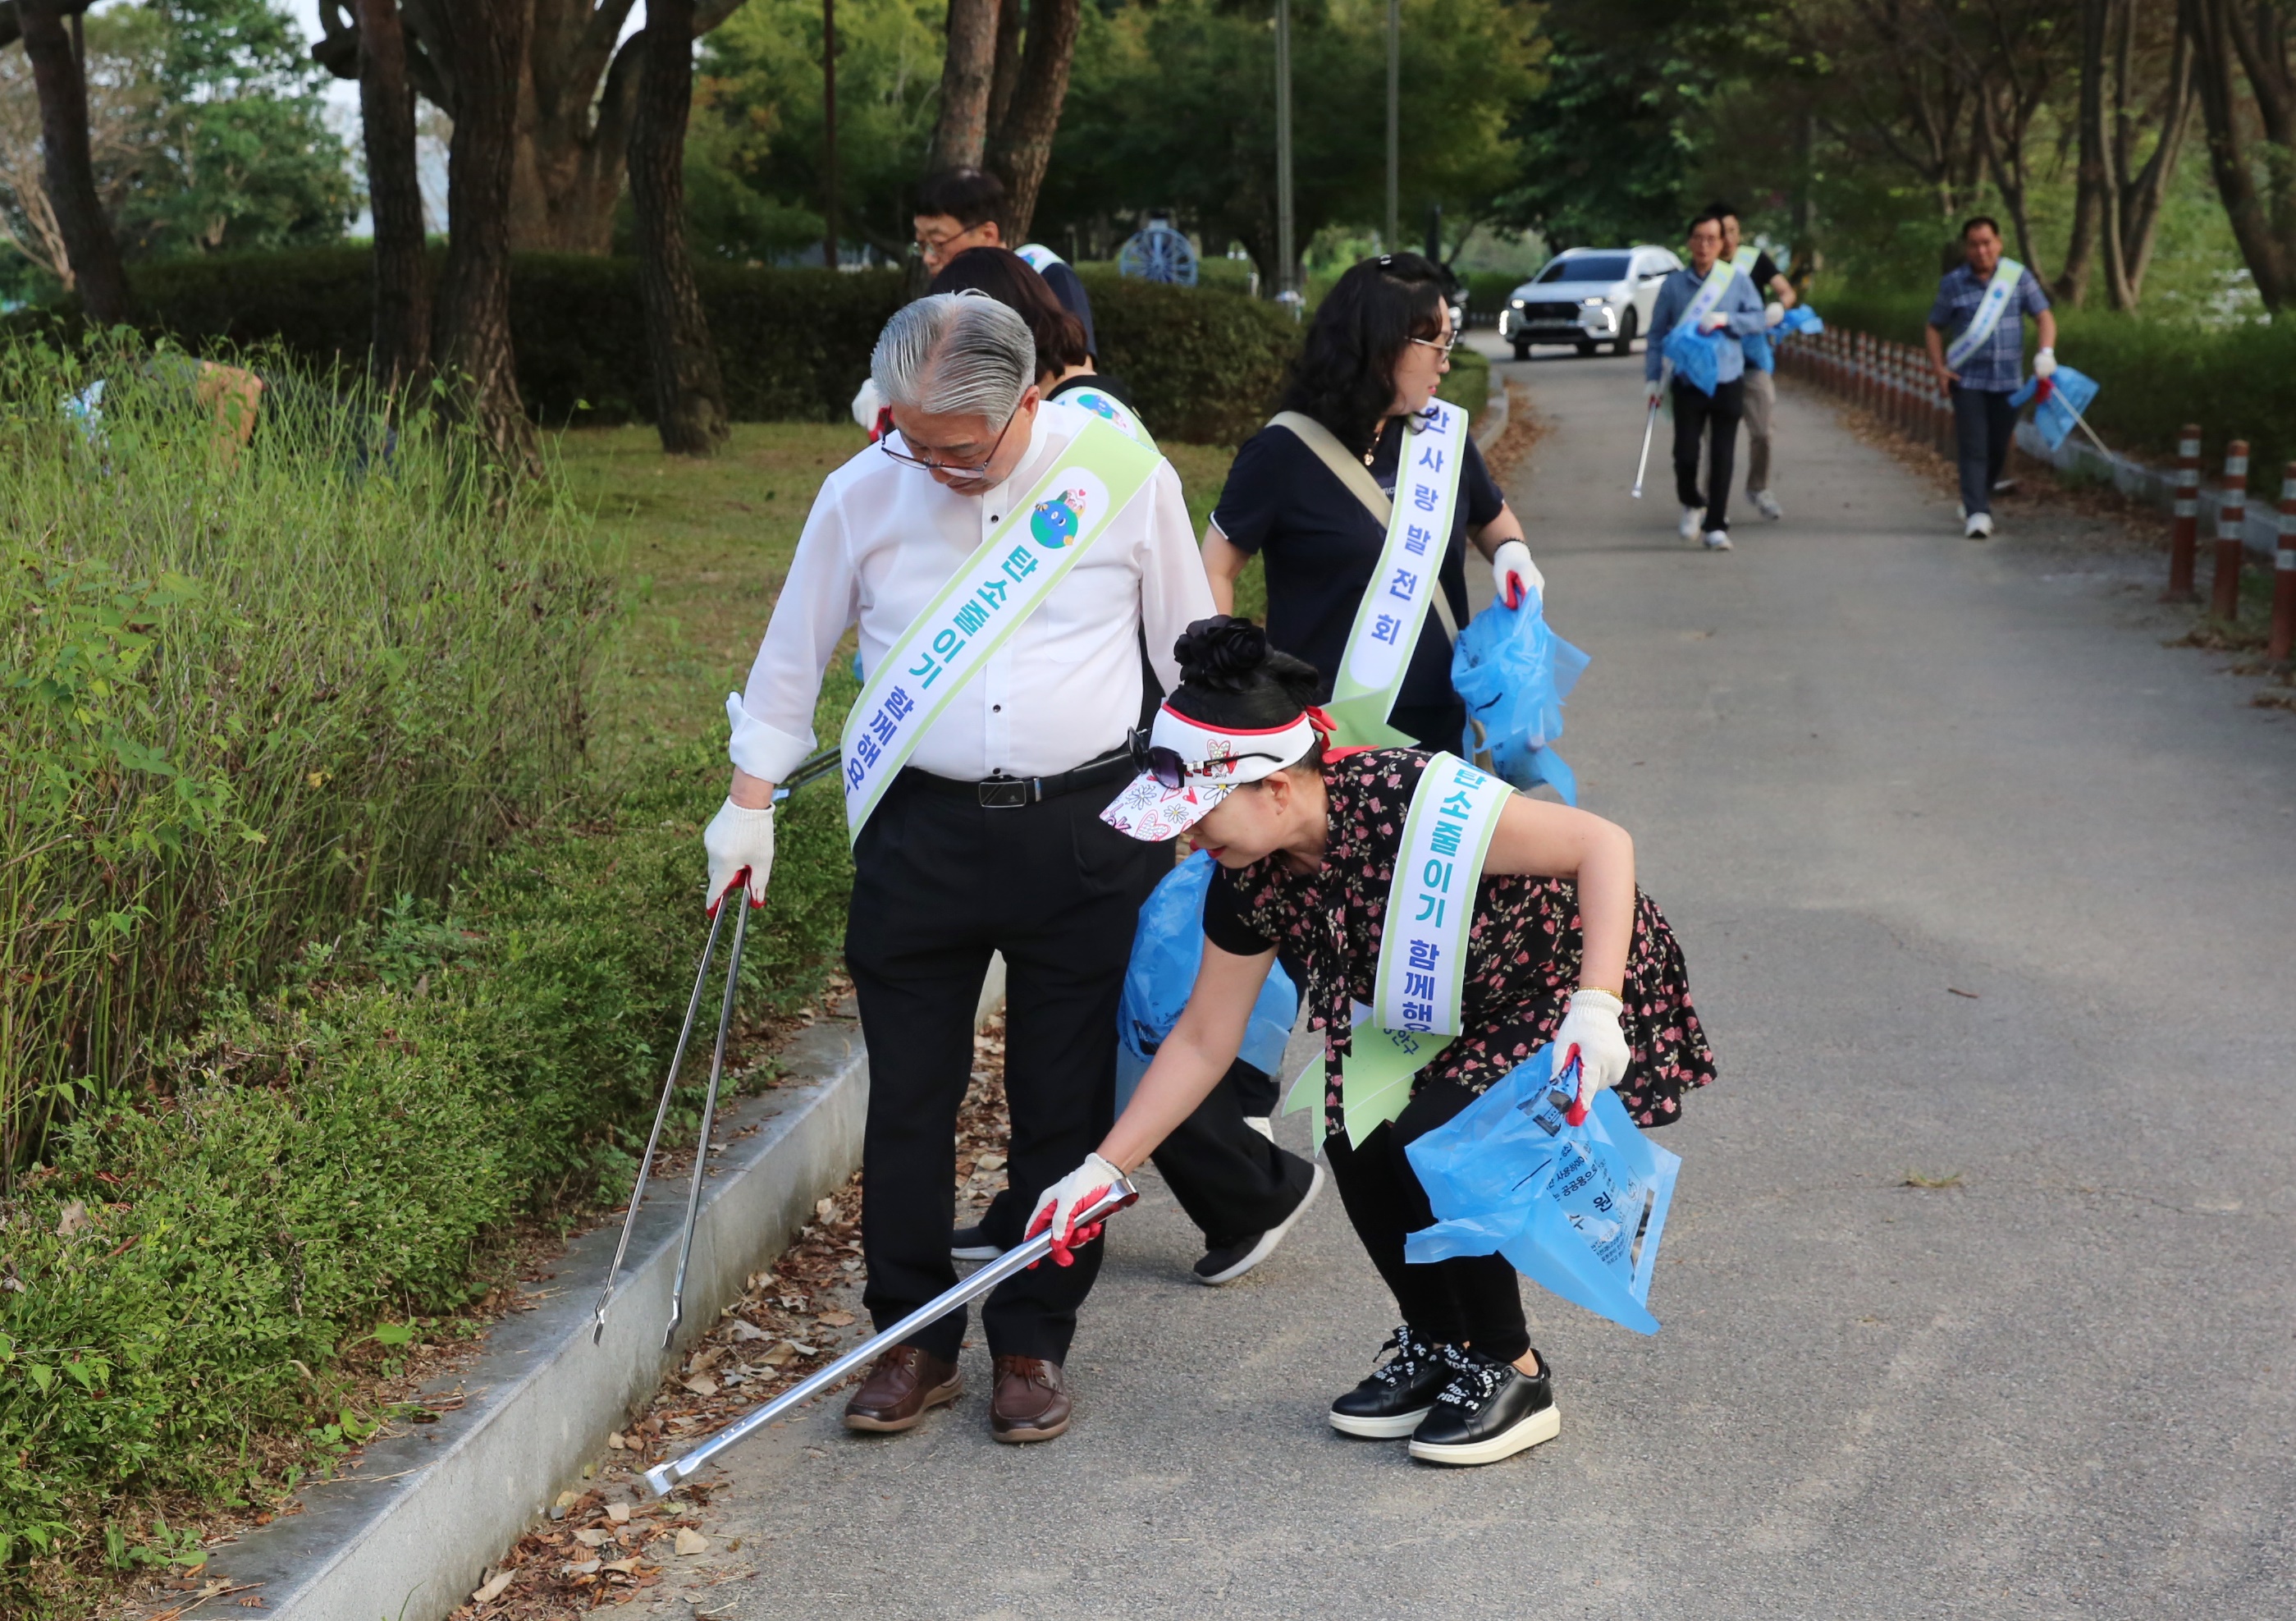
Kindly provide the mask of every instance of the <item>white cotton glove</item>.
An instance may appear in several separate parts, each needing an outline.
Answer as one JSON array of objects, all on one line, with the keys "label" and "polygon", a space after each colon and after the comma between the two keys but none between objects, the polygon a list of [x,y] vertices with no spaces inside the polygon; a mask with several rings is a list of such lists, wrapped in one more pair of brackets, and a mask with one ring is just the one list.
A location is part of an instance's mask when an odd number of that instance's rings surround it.
[{"label": "white cotton glove", "polygon": [[883,403],[873,376],[865,379],[853,399],[850,408],[852,418],[862,429],[873,433],[879,414]]},{"label": "white cotton glove", "polygon": [[1557,1074],[1576,1056],[1580,1065],[1580,1081],[1572,1114],[1581,1118],[1597,1090],[1615,1087],[1623,1077],[1631,1060],[1631,1050],[1620,1024],[1623,1005],[1619,998],[1601,991],[1583,987],[1575,992],[1554,1039]]},{"label": "white cotton glove", "polygon": [[1095,1239],[1102,1231],[1099,1222],[1079,1230],[1075,1225],[1078,1216],[1101,1198],[1121,1177],[1121,1173],[1111,1163],[1095,1152],[1081,1164],[1039,1197],[1036,1213],[1023,1236],[1032,1238],[1049,1228],[1053,1237],[1052,1255],[1057,1264],[1064,1267],[1074,1263],[1071,1250]]},{"label": "white cotton glove", "polygon": [[709,880],[705,909],[713,916],[722,898],[740,881],[746,868],[748,895],[753,907],[763,906],[774,853],[774,824],[771,806],[756,810],[737,805],[729,798],[705,828],[703,838]]},{"label": "white cotton glove", "polygon": [[1664,384],[1660,381],[1652,380],[1646,383],[1646,407],[1652,410],[1657,409],[1662,402],[1664,392]]},{"label": "white cotton glove", "polygon": [[1714,309],[1703,317],[1701,325],[1701,330],[1710,333],[1720,331],[1728,325],[1729,317],[1727,313],[1719,309]]},{"label": "white cotton glove", "polygon": [[2053,376],[2057,368],[2057,362],[2052,348],[2044,348],[2038,351],[2034,364],[2034,372],[2037,377],[2046,380]]},{"label": "white cotton glove", "polygon": [[1522,539],[1509,539],[1498,545],[1491,560],[1496,590],[1499,600],[1511,610],[1521,606],[1527,593],[1544,597],[1544,580]]},{"label": "white cotton glove", "polygon": [[1765,305],[1764,324],[1766,328],[1775,328],[1782,324],[1785,317],[1785,309],[1782,301],[1773,300]]}]

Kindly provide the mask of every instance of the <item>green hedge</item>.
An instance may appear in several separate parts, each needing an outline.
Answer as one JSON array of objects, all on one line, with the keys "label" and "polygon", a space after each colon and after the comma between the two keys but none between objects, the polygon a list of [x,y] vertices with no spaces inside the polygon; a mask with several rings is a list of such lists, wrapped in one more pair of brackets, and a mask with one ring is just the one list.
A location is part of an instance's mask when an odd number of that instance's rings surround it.
[{"label": "green hedge", "polygon": [[[2114,448],[2158,465],[2171,463],[2179,430],[2189,422],[2203,427],[2203,471],[2219,468],[2226,442],[2239,437],[2251,442],[2251,488],[2276,487],[2276,469],[2296,454],[2296,325],[2246,322],[2210,327],[2178,320],[2079,309],[2058,310],[2060,357],[2102,385],[2086,417]],[[1861,297],[1831,293],[1821,285],[1810,301],[1829,325],[1918,345],[1923,343],[1930,298],[1918,292]],[[2029,357],[2034,340],[2030,323],[2026,327]]]},{"label": "green hedge", "polygon": [[[1232,442],[1260,423],[1299,338],[1295,325],[1271,304],[1221,287],[1177,288],[1126,280],[1092,266],[1083,272],[1092,292],[1103,367],[1128,385],[1153,432],[1188,442]],[[696,266],[734,416],[742,420],[837,420],[845,415],[882,325],[904,298],[904,273],[739,267],[706,263]],[[193,346],[279,344],[312,362],[361,362],[369,346],[371,252],[348,246],[140,264],[133,276],[137,325]],[[522,391],[530,410],[546,425],[652,420],[651,378],[634,260],[537,254],[513,259],[512,321]]]},{"label": "green hedge", "polygon": [[[263,1502],[293,1485],[293,1474],[266,1475],[253,1437],[299,1437],[306,1463],[324,1457],[374,1416],[343,1412],[340,1359],[382,1321],[446,1311],[501,1279],[508,1218],[556,1214],[629,1184],[683,1010],[704,926],[699,903],[699,833],[725,791],[722,748],[697,745],[645,773],[647,785],[609,809],[522,838],[442,910],[403,902],[379,924],[308,951],[281,989],[258,1001],[234,1000],[169,1059],[165,1085],[147,1104],[83,1120],[0,1211],[0,1247],[11,1287],[0,1291],[0,1614],[45,1614],[70,1587],[66,1566],[164,1559],[170,1544],[152,1526],[152,1502],[175,1491]],[[783,808],[771,900],[751,927],[742,970],[750,1011],[786,1010],[816,995],[839,948],[849,879],[841,801],[825,786],[798,794]],[[689,1062],[681,1119],[691,1126],[707,1066]],[[853,695],[843,680],[824,700],[832,715]]]}]

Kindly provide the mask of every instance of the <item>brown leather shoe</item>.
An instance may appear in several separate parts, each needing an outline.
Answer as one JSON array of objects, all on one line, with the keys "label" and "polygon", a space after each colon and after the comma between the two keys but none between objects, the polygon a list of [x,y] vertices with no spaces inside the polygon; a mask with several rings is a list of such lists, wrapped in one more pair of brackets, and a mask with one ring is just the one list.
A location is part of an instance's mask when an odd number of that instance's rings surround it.
[{"label": "brown leather shoe", "polygon": [[991,1418],[993,1438],[1001,1443],[1018,1444],[1047,1441],[1065,1433],[1073,1410],[1061,1364],[1041,1359],[1013,1355],[995,1356]]},{"label": "brown leather shoe", "polygon": [[865,1381],[847,1403],[843,1419],[848,1428],[873,1432],[898,1433],[914,1428],[931,1407],[953,1402],[962,1391],[962,1377],[955,1364],[909,1345],[893,1347],[879,1356]]}]

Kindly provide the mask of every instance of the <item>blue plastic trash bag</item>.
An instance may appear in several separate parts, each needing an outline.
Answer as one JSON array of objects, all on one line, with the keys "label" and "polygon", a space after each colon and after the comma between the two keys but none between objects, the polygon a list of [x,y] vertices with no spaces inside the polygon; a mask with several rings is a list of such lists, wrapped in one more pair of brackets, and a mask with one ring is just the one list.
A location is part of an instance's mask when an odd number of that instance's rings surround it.
[{"label": "blue plastic trash bag", "polygon": [[1661,341],[1661,354],[1673,364],[1674,375],[1711,397],[1718,383],[1718,356],[1724,341],[1737,341],[1725,332],[1699,333],[1685,322],[1677,321]]},{"label": "blue plastic trash bag", "polygon": [[2038,376],[2032,377],[2010,398],[2013,407],[2021,407],[2030,399],[2039,398],[2034,421],[2051,451],[2059,448],[2074,430],[2100,390],[2097,383],[2078,370],[2060,363],[2046,386]]},{"label": "blue plastic trash bag", "polygon": [[1545,623],[1540,596],[1531,592],[1516,610],[1496,601],[1464,627],[1453,651],[1452,683],[1466,707],[1469,719],[1461,753],[1480,765],[1488,752],[1489,769],[1513,786],[1527,791],[1543,781],[1554,786],[1566,803],[1576,804],[1575,776],[1551,746],[1563,731],[1562,703],[1589,663],[1588,655],[1564,641]]},{"label": "blue plastic trash bag", "polygon": [[[1210,855],[1201,851],[1191,855],[1161,881],[1140,911],[1131,958],[1125,976],[1119,1001],[1117,1108],[1123,1109],[1160,1043],[1168,1037],[1193,992],[1203,953],[1203,907],[1215,868]],[[1298,992],[1281,964],[1274,964],[1252,1011],[1239,1058],[1267,1074],[1276,1074],[1298,1012]]]},{"label": "blue plastic trash bag", "polygon": [[1783,333],[1817,335],[1825,331],[1824,325],[1815,310],[1804,304],[1798,304],[1786,311],[1780,329]]},{"label": "blue plastic trash bag", "polygon": [[1612,1090],[1599,1091],[1584,1123],[1573,1128],[1564,1119],[1577,1082],[1554,1083],[1552,1046],[1542,1049],[1449,1122],[1406,1146],[1438,1220],[1433,1226],[1406,1236],[1406,1260],[1412,1264],[1497,1252],[1539,1286],[1601,1316],[1647,1335],[1660,1327],[1645,1304],[1680,1160],[1636,1130]]}]

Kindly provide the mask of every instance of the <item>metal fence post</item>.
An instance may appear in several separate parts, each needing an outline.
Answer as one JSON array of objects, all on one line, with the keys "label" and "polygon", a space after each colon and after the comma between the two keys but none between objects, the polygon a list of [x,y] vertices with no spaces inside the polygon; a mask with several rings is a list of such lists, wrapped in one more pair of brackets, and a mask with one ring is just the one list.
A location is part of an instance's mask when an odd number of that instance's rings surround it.
[{"label": "metal fence post", "polygon": [[2223,490],[2218,515],[2211,605],[2212,615],[2228,623],[2237,621],[2245,518],[2245,490],[2249,446],[2246,440],[2234,440],[2227,446]]}]

